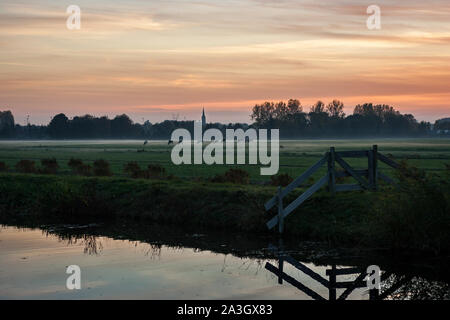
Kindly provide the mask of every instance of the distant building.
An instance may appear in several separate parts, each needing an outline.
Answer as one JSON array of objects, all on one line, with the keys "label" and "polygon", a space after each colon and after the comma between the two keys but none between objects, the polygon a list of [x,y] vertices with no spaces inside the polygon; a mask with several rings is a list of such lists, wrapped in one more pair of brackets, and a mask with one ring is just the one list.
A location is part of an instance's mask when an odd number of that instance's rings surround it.
[{"label": "distant building", "polygon": [[201,118],[202,124],[202,130],[204,130],[206,126],[206,120],[205,111],[203,107],[203,109]]}]

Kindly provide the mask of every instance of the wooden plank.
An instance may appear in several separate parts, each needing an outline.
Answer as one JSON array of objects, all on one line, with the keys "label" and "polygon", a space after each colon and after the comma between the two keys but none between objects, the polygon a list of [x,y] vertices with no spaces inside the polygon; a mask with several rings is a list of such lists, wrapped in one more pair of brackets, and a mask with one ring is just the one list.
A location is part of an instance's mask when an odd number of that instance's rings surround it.
[{"label": "wooden plank", "polygon": [[283,205],[283,199],[281,195],[281,187],[282,186],[278,187],[278,194],[277,192],[278,200],[278,218],[279,224],[278,222],[279,229],[279,233],[282,234],[284,229],[284,224]]},{"label": "wooden plank", "polygon": [[376,289],[370,289],[369,292],[369,300],[378,300],[379,298],[379,294],[380,290],[375,288]]},{"label": "wooden plank", "polygon": [[337,288],[347,288],[355,286],[353,287],[355,288],[362,288],[367,287],[367,283],[364,281],[345,281],[341,282],[337,282],[335,286]]},{"label": "wooden plank", "polygon": [[374,190],[377,190],[378,188],[378,155],[379,155],[378,151],[378,147],[377,145],[373,145],[372,151],[373,157],[373,167],[372,165],[374,182],[373,186]]},{"label": "wooden plank", "polygon": [[[328,181],[328,175],[326,175],[323,177],[306,191],[295,200],[287,207],[284,210],[284,218],[285,218],[296,208],[318,190],[325,185]],[[266,223],[266,224],[269,230],[273,228],[274,226],[278,224],[278,216],[276,216]]]},{"label": "wooden plank", "polygon": [[388,296],[392,294],[396,291],[401,287],[407,283],[413,278],[409,276],[406,276],[402,279],[397,281],[389,288],[381,294],[378,298],[379,300],[383,300],[387,298]]},{"label": "wooden plank", "polygon": [[358,158],[367,157],[367,155],[368,151],[340,151],[335,153],[342,157],[353,158]]},{"label": "wooden plank", "polygon": [[[348,172],[344,171],[336,171],[335,174],[336,178],[347,177],[351,176]],[[368,177],[368,170],[364,169],[354,169],[355,172],[360,175],[366,177]]]},{"label": "wooden plank", "polygon": [[282,272],[281,272],[274,266],[268,262],[267,262],[265,266],[265,268],[276,275],[292,285],[312,298],[316,300],[327,300],[321,296],[295,279],[292,277]]},{"label": "wooden plank", "polygon": [[301,204],[305,201],[317,191],[321,188],[327,183],[328,179],[328,175],[326,175],[323,177],[312,186],[295,200],[290,204],[288,205],[284,211],[284,215],[285,217],[298,207]]},{"label": "wooden plank", "polygon": [[336,192],[354,191],[359,191],[364,189],[358,184],[339,184],[341,185],[336,185],[335,188]]},{"label": "wooden plank", "polygon": [[335,178],[335,148],[331,146],[330,151],[328,154],[328,168],[329,182],[328,184],[329,192],[333,194],[335,193],[335,183],[336,185]]},{"label": "wooden plank", "polygon": [[364,188],[368,189],[368,186],[364,179],[353,170],[348,163],[343,160],[339,155],[334,155],[336,156],[336,160],[346,171],[352,175],[352,177],[356,179]]},{"label": "wooden plank", "polygon": [[353,267],[351,268],[333,269],[327,269],[326,271],[326,275],[330,275],[333,273],[337,275],[346,275],[360,273],[363,271],[361,268]]},{"label": "wooden plank", "polygon": [[[350,286],[339,296],[338,300],[344,300],[350,295],[352,291],[356,289],[356,286]],[[354,283],[359,283],[363,281],[367,274],[366,272],[363,272],[355,279]]]},{"label": "wooden plank", "polygon": [[295,260],[290,256],[288,255],[283,257],[285,261],[289,263],[299,270],[303,272],[326,287],[329,287],[329,281],[325,279],[300,262]]},{"label": "wooden plank", "polygon": [[279,266],[280,275],[279,275],[278,279],[278,283],[281,284],[283,284],[283,280],[281,276],[280,276],[283,272],[284,266],[284,261],[281,257],[278,262]]},{"label": "wooden plank", "polygon": [[328,288],[329,292],[329,300],[331,301],[335,301],[336,299],[336,276],[335,271],[337,270],[335,264],[333,264],[332,267],[332,271],[330,277],[329,275],[330,281],[329,279],[330,284]]},{"label": "wooden plank", "polygon": [[369,185],[371,189],[375,189],[375,185],[374,166],[374,154],[373,150],[370,150],[368,153],[368,175]]},{"label": "wooden plank", "polygon": [[398,163],[381,154],[382,153],[378,153],[378,159],[388,165],[396,169],[397,169],[401,166]]},{"label": "wooden plank", "polygon": [[[324,156],[317,162],[287,186],[283,189],[281,194],[283,198],[293,190],[299,186],[308,178],[313,174],[323,165],[324,165],[327,159],[327,156]],[[277,196],[274,196],[273,198],[268,201],[265,205],[265,207],[266,211],[270,210],[273,206],[277,204]]]}]

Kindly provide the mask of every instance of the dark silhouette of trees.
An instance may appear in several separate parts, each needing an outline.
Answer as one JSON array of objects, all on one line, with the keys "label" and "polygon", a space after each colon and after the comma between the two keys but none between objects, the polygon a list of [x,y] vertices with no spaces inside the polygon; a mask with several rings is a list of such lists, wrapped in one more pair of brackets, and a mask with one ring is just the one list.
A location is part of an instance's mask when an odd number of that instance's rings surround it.
[{"label": "dark silhouette of trees", "polygon": [[61,113],[56,115],[55,115],[50,122],[48,126],[48,132],[51,137],[54,138],[58,139],[65,138],[69,135],[69,120],[65,114]]},{"label": "dark silhouette of trees", "polygon": [[94,117],[90,115],[85,115],[83,116],[75,116],[70,122],[70,126],[69,130],[70,132],[70,136],[74,138],[83,138],[88,137],[97,138],[96,131],[97,127],[95,125],[94,121]]},{"label": "dark silhouette of trees", "polygon": [[255,121],[254,126],[260,128],[279,128],[281,138],[342,137],[401,136],[424,136],[430,134],[430,124],[426,122],[418,123],[414,116],[407,114],[402,114],[389,105],[375,105],[368,103],[356,106],[352,115],[345,116],[343,102],[335,99],[326,106],[321,100],[312,105],[308,114],[304,113],[299,100],[290,99],[288,103],[280,102],[265,102],[254,106],[251,118]]},{"label": "dark silhouette of trees", "polygon": [[324,113],[325,111],[325,105],[322,101],[318,100],[312,107],[311,105],[310,113]]},{"label": "dark silhouette of trees", "polygon": [[252,120],[254,120],[257,127],[261,127],[263,125],[268,123],[273,119],[275,108],[275,106],[273,102],[264,102],[262,105],[256,104],[253,108],[251,116]]},{"label": "dark silhouette of trees", "polygon": [[343,110],[344,106],[343,102],[342,102],[338,100],[334,100],[328,104],[327,107],[328,115],[329,113],[330,117],[340,118],[344,118],[345,116],[345,114]]},{"label": "dark silhouette of trees", "polygon": [[9,137],[13,136],[14,132],[15,123],[14,122],[14,118],[10,110],[7,111],[3,111],[5,112],[0,111],[0,136]]},{"label": "dark silhouette of trees", "polygon": [[[345,116],[343,102],[334,100],[326,105],[323,101],[318,101],[310,107],[310,112],[306,113],[300,101],[296,99],[291,99],[286,102],[264,102],[253,107],[251,117],[255,123],[250,125],[243,123],[207,123],[205,129],[218,128],[226,137],[226,129],[242,129],[246,131],[249,127],[271,129],[280,129],[280,138],[331,138],[370,137],[381,136],[386,137],[409,136],[413,137],[430,135],[436,133],[438,129],[441,134],[447,134],[450,127],[450,118],[435,121],[434,132],[430,123],[423,121],[419,123],[412,114],[402,114],[389,105],[376,105],[369,103],[356,105],[352,114]],[[26,126],[14,125],[14,119],[10,111],[0,112],[0,138],[33,139],[158,139],[168,140],[175,129],[183,128],[194,134],[194,121],[165,120],[159,123],[152,123],[147,120],[143,124],[135,123],[125,114],[119,115],[112,119],[105,116],[97,117],[90,115],[76,116],[70,119],[63,113],[58,114],[53,117],[48,126],[39,126],[27,124]]]},{"label": "dark silhouette of trees", "polygon": [[53,118],[48,127],[48,133],[51,138],[59,139],[64,138],[86,139],[131,138],[140,138],[144,137],[144,127],[138,124],[134,124],[132,120],[125,114],[116,116],[115,118],[111,120],[104,116],[98,118],[91,115],[76,116],[70,120],[63,114],[58,114]]},{"label": "dark silhouette of trees", "polygon": [[295,115],[295,114],[303,112],[303,108],[299,100],[295,99],[289,99],[288,103],[287,104],[289,115]]},{"label": "dark silhouette of trees", "polygon": [[111,129],[112,137],[117,138],[125,138],[131,132],[133,132],[133,122],[126,114],[122,114],[115,117],[111,122]]},{"label": "dark silhouette of trees", "polygon": [[445,131],[446,130],[450,130],[450,118],[442,118],[444,119],[440,119],[436,120],[434,126],[435,130]]}]

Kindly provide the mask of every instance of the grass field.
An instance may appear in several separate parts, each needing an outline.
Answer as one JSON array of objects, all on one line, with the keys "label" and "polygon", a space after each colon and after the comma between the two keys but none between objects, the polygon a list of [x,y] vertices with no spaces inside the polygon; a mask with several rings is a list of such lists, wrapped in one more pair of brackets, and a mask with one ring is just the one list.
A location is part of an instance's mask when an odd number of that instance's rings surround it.
[{"label": "grass field", "polygon": [[[166,168],[167,173],[182,178],[191,178],[198,177],[207,178],[223,172],[234,166],[226,165],[183,165],[177,166],[172,163],[170,157],[172,146],[168,146],[166,141],[151,141],[145,147],[145,152],[136,152],[142,149],[143,141],[117,140],[88,140],[84,141],[0,141],[0,160],[6,163],[10,171],[14,171],[15,163],[23,159],[34,160],[38,166],[42,158],[56,158],[62,174],[70,172],[67,162],[71,157],[81,159],[85,162],[90,163],[97,159],[106,159],[111,165],[112,170],[116,176],[124,175],[123,170],[124,165],[130,161],[137,161],[143,168],[150,164],[159,164]],[[350,150],[369,150],[373,144],[377,144],[381,153],[391,155],[398,160],[407,159],[409,164],[416,166],[430,172],[438,172],[444,170],[446,164],[450,164],[450,139],[387,139],[355,140],[312,140],[280,141],[280,173],[287,173],[293,177],[298,176],[322,156],[333,145],[337,151]],[[261,176],[259,172],[260,165],[239,165],[239,168],[243,169],[250,173],[251,181],[260,181],[269,180],[268,176]],[[349,159],[350,164],[358,168],[367,167],[367,159]],[[390,168],[380,163],[380,169],[389,174]],[[325,171],[325,167],[315,175],[320,177]]]}]

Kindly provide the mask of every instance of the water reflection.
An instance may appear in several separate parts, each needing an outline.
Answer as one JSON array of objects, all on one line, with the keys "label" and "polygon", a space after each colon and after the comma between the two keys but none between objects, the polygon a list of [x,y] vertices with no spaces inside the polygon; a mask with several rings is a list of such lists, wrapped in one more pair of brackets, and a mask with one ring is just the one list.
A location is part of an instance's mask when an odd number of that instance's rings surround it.
[{"label": "water reflection", "polygon": [[[285,281],[315,300],[327,300],[327,299],[317,292],[283,271],[285,263],[289,264],[306,275],[315,280],[323,286],[328,289],[328,300],[333,301],[338,300],[346,300],[353,291],[358,288],[364,288],[368,291],[370,300],[381,300],[394,298],[393,294],[398,292],[395,297],[399,298],[402,297],[402,293],[406,293],[410,294],[412,290],[406,290],[398,291],[403,287],[409,288],[414,285],[412,276],[397,276],[387,272],[382,272],[380,279],[380,289],[367,289],[367,279],[369,275],[367,272],[368,264],[365,268],[357,267],[351,267],[337,268],[336,264],[331,265],[326,271],[326,275],[327,279],[304,264],[290,256],[281,243],[277,246],[269,245],[269,249],[278,257],[278,266],[275,266],[268,261],[264,267],[278,277],[278,283],[281,284]],[[355,275],[355,279],[350,281],[340,281],[338,277],[343,275]],[[344,289],[344,291],[337,295],[337,289]],[[443,292],[446,290],[440,286],[436,286]]]},{"label": "water reflection", "polygon": [[[139,285],[141,281],[158,282],[158,286],[165,289],[170,298],[178,297],[174,287],[170,287],[175,275],[187,274],[188,278],[196,278],[198,283],[215,283],[209,289],[217,291],[221,286],[216,283],[227,285],[231,297],[255,298],[254,292],[263,292],[265,298],[276,297],[325,300],[366,299],[450,299],[449,281],[446,262],[435,262],[424,267],[414,267],[412,263],[402,263],[387,253],[373,253],[327,247],[327,245],[308,242],[288,242],[271,245],[274,240],[266,237],[252,237],[248,235],[216,232],[212,234],[166,226],[134,224],[128,222],[76,225],[31,225],[14,222],[9,225],[24,227],[38,227],[45,236],[52,239],[56,236],[59,241],[71,246],[81,246],[84,254],[100,261],[105,252],[105,246],[111,241],[126,241],[126,245],[121,247],[112,258],[107,258],[101,263],[101,268],[109,268],[109,261],[129,261],[128,267],[124,266],[114,270],[115,275],[135,269],[136,256],[131,259],[127,252],[133,247],[139,248],[141,256],[149,257],[154,262],[139,262],[139,272],[134,275],[135,287],[130,286],[129,290],[143,290]],[[382,269],[380,290],[367,290],[366,278],[368,265],[379,265]],[[248,281],[255,284],[253,295],[243,295],[244,285]],[[144,280],[143,275],[149,276],[153,280]],[[186,294],[192,289],[185,287]],[[163,278],[170,282],[157,280]],[[279,290],[287,292],[284,296]],[[202,291],[207,288],[202,284]],[[217,257],[221,261],[216,264]],[[163,251],[166,257],[161,257]],[[150,293],[146,291],[145,298]]]}]

